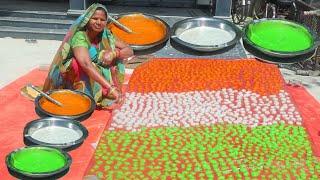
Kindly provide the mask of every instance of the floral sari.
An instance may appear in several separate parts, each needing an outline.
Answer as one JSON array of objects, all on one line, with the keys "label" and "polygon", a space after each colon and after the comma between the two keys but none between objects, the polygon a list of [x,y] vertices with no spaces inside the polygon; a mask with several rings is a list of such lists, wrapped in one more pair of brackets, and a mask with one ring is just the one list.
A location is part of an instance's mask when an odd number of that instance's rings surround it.
[{"label": "floral sari", "polygon": [[[106,8],[101,4],[95,3],[88,8],[85,13],[78,18],[70,28],[56,54],[51,65],[47,78],[44,85],[44,89],[45,91],[53,89],[72,89],[81,91],[93,97],[98,106],[105,107],[111,106],[114,100],[108,97],[108,89],[103,89],[101,85],[93,80],[85,73],[83,71],[74,57],[72,50],[73,43],[73,38],[79,31],[83,31],[85,26],[89,21],[91,17],[95,12],[97,8],[102,8],[107,12]],[[110,83],[120,89],[124,80],[125,68],[123,63],[119,58],[112,64],[107,66],[103,66],[100,59],[102,51],[109,49],[115,50],[115,38],[107,28],[105,28],[101,35],[101,41],[95,44],[91,44],[88,48],[89,55],[92,62],[97,71]]]}]

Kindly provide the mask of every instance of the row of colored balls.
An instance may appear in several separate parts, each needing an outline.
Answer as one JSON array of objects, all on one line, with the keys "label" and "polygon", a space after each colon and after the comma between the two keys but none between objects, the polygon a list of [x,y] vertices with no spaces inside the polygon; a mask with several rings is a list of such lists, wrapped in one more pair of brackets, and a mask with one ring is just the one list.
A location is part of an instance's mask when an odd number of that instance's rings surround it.
[{"label": "row of colored balls", "polygon": [[154,179],[160,178],[167,179],[179,179],[184,177],[186,179],[196,179],[200,176],[204,175],[203,179],[225,179],[233,177],[232,179],[242,179],[246,178],[251,179],[279,179],[279,177],[290,179],[311,179],[320,175],[320,163],[313,155],[306,131],[303,127],[284,124],[280,124],[267,126],[261,126],[250,128],[244,125],[220,124],[209,126],[202,126],[183,128],[174,127],[146,128],[138,132],[122,131],[105,131],[95,153],[95,162],[89,173],[97,176],[102,179],[108,178],[115,179],[143,179],[147,178]]}]

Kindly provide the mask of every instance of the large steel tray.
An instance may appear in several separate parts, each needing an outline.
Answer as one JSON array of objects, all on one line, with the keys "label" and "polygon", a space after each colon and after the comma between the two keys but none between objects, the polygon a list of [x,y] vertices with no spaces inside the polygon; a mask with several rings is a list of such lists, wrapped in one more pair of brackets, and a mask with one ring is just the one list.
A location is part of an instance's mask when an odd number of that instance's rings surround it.
[{"label": "large steel tray", "polygon": [[[223,19],[217,18],[212,18],[201,17],[197,18],[190,18],[179,21],[175,23],[171,29],[171,40],[180,45],[195,51],[206,52],[211,52],[215,51],[235,45],[237,42],[241,37],[241,30],[235,25],[231,22]],[[208,45],[202,45],[194,44],[184,41],[178,37],[186,30],[193,28],[197,28],[195,27],[208,27],[217,28],[225,31],[231,35],[232,39],[232,40],[225,43],[220,44]]]}]

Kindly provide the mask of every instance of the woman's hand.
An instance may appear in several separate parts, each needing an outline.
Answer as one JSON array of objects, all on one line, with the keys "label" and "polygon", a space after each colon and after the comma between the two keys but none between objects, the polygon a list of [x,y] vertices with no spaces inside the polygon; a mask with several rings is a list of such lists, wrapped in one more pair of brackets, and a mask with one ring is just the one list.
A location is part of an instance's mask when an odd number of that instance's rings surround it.
[{"label": "woman's hand", "polygon": [[105,51],[102,58],[102,64],[105,65],[110,65],[113,61],[115,59],[118,57],[119,57],[120,53],[120,49],[118,48],[114,48],[116,49],[112,51],[112,50]]},{"label": "woman's hand", "polygon": [[102,60],[102,64],[105,65],[110,65],[117,56],[116,52],[111,50],[107,50],[103,53]]},{"label": "woman's hand", "polygon": [[108,95],[110,96],[108,97],[115,99],[115,102],[120,104],[121,102],[122,104],[123,99],[122,94],[120,90],[113,86],[112,86],[110,90]]},{"label": "woman's hand", "polygon": [[116,48],[115,49],[119,52],[117,58],[121,59],[122,60],[126,59],[134,55],[134,53],[132,49],[128,44],[123,41],[119,39],[116,39],[115,46]]}]

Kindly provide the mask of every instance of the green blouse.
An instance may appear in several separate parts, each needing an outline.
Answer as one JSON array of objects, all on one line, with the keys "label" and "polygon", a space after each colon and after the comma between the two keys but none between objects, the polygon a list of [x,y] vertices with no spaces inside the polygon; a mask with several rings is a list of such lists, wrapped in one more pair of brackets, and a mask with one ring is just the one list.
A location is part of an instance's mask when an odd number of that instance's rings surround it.
[{"label": "green blouse", "polygon": [[71,41],[71,48],[80,47],[84,47],[88,49],[91,45],[90,41],[89,41],[85,32],[83,31],[78,31],[73,37]]}]

